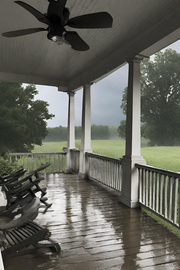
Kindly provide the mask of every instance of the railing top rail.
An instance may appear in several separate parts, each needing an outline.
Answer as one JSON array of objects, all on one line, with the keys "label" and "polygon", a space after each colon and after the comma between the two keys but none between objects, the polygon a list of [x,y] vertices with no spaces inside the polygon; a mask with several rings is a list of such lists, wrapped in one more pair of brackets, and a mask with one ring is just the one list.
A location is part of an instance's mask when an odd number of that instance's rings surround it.
[{"label": "railing top rail", "polygon": [[90,157],[93,157],[105,160],[119,162],[121,165],[122,160],[121,162],[121,159],[118,159],[105,156],[93,153],[87,152],[86,151],[86,155]]},{"label": "railing top rail", "polygon": [[161,169],[159,168],[147,165],[137,164],[135,164],[135,167],[141,169],[145,169],[143,170],[150,171],[156,173],[158,173],[162,175],[173,177],[178,178],[180,178],[180,173],[168,170]]},{"label": "railing top rail", "polygon": [[35,155],[66,155],[66,153],[64,152],[61,152],[57,153],[7,153],[6,155],[12,156],[16,155],[14,156],[21,155],[27,156],[32,155],[30,156]]}]

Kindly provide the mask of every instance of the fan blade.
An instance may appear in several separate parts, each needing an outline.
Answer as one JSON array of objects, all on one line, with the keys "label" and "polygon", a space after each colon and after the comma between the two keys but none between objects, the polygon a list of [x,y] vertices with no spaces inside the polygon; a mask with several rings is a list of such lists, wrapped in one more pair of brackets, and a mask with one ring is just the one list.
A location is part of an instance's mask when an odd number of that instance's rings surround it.
[{"label": "fan blade", "polygon": [[48,17],[59,16],[57,17],[63,18],[63,11],[65,7],[67,0],[49,0],[50,4],[49,3],[48,11],[47,13]]},{"label": "fan blade", "polygon": [[51,23],[49,19],[44,15],[42,13],[35,9],[31,6],[21,1],[15,1],[15,3],[16,3],[24,8],[28,11],[39,20],[39,21],[48,25],[51,25]]},{"label": "fan blade", "polygon": [[78,32],[68,31],[67,31],[65,35],[65,39],[71,46],[74,50],[80,51],[84,51],[89,50],[89,46],[85,43],[85,41],[81,39],[81,37],[76,33]]},{"label": "fan blade", "polygon": [[75,28],[87,29],[100,28],[110,28],[112,27],[113,19],[111,15],[109,13],[105,12],[97,12],[99,13],[94,13],[80,16],[70,19],[67,23],[68,26]]},{"label": "fan blade", "polygon": [[15,30],[17,31],[6,32],[2,34],[2,36],[7,37],[15,37],[27,35],[32,34],[37,32],[46,31],[47,31],[46,29],[42,28],[29,28],[31,29]]}]

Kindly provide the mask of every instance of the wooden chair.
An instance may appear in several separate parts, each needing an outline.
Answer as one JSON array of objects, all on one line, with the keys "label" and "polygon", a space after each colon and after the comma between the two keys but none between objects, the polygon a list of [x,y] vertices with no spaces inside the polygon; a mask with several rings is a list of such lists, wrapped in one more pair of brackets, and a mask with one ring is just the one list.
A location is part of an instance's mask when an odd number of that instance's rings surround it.
[{"label": "wooden chair", "polygon": [[46,195],[46,190],[41,188],[39,184],[43,179],[44,181],[44,177],[40,177],[38,173],[43,170],[49,166],[50,166],[50,163],[47,163],[34,170],[22,177],[18,177],[21,176],[25,173],[24,169],[18,171],[12,174],[5,177],[5,176],[0,178],[0,186],[2,186],[2,190],[5,194],[7,200],[7,204],[5,208],[0,209],[0,215],[10,215],[14,214],[14,211],[17,207],[17,205],[21,205],[25,204],[30,201],[35,197],[37,192],[41,193],[40,201],[42,202],[45,207],[45,211],[53,204],[50,204],[46,202],[47,198],[43,197]]},{"label": "wooden chair", "polygon": [[[38,210],[40,206],[40,201],[38,197],[34,197],[32,201],[27,203],[21,207],[18,213],[18,217],[8,220],[6,216],[0,218],[0,245],[3,258],[12,252],[16,252],[28,246],[32,245],[38,248],[45,247],[51,248],[57,252],[61,249],[59,244],[50,239],[51,234],[47,228],[44,228],[33,221],[38,214]],[[48,241],[48,243],[39,243],[42,241]]]}]

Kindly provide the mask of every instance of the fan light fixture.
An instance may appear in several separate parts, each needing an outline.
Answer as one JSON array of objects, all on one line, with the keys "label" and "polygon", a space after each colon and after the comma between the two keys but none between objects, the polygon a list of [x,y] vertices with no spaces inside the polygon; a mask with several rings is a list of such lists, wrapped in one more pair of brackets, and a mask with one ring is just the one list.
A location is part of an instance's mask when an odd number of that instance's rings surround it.
[{"label": "fan light fixture", "polygon": [[58,43],[56,44],[61,45],[65,42],[64,41],[63,37],[59,36],[54,36],[52,37],[51,38],[51,39],[53,43]]}]

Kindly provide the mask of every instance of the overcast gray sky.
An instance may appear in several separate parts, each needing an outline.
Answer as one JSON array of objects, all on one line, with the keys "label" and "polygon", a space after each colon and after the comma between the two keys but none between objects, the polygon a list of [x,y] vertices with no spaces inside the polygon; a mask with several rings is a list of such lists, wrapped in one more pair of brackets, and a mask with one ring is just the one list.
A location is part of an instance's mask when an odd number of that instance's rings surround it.
[{"label": "overcast gray sky", "polygon": [[[99,125],[119,126],[120,121],[125,118],[120,107],[124,88],[127,86],[128,80],[128,65],[125,65],[118,70],[113,73],[99,82],[92,85],[91,89],[91,112],[92,110],[91,119],[92,124]],[[67,126],[68,106],[68,97],[67,93],[59,92],[56,87],[44,86],[36,85],[37,89],[39,93],[36,97],[36,99],[40,99],[49,102],[49,112],[54,114],[56,116],[54,118],[48,121],[48,127]],[[82,103],[82,89],[77,91],[75,97],[75,126],[81,126]],[[180,54],[180,40],[166,48],[171,48],[175,50]]]}]

